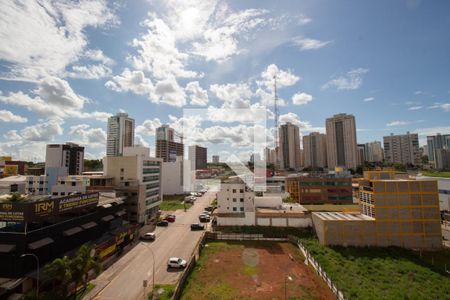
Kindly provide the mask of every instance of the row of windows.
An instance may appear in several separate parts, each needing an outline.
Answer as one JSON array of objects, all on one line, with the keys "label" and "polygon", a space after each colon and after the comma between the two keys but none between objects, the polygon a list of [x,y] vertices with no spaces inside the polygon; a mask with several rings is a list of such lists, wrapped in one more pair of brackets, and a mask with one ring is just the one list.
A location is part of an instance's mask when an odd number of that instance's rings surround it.
[{"label": "row of windows", "polygon": [[146,198],[149,197],[156,195],[160,194],[159,193],[159,190],[155,190],[157,191],[150,191],[146,192]]},{"label": "row of windows", "polygon": [[[232,189],[232,193],[237,193],[237,189]],[[240,193],[244,193],[244,189],[240,189],[239,192]],[[226,190],[229,191],[229,189]]]},{"label": "row of windows", "polygon": [[[233,202],[237,202],[237,198],[233,198],[232,200]],[[240,198],[240,202],[244,202],[244,198]],[[227,200],[230,200],[228,197]]]},{"label": "row of windows", "polygon": [[155,183],[146,184],[146,189],[150,189],[154,188],[159,187],[159,182]]},{"label": "row of windows", "polygon": [[159,180],[159,175],[155,175],[157,176],[145,176],[143,177],[143,181],[146,182],[150,181]]},{"label": "row of windows", "polygon": [[439,190],[439,193],[442,194],[446,194],[450,195],[450,190]]},{"label": "row of windows", "polygon": [[160,166],[160,162],[158,161],[143,161],[143,166]]},{"label": "row of windows", "polygon": [[[234,211],[238,211],[238,208],[236,207],[232,207],[233,212]],[[244,207],[240,207],[239,210],[239,211],[243,212],[244,211]],[[229,209],[229,207],[226,208]]]},{"label": "row of windows", "polygon": [[160,198],[159,197],[157,198],[146,200],[146,202],[145,202],[147,206],[160,201]]},{"label": "row of windows", "polygon": [[336,182],[300,182],[300,185],[305,186],[351,186],[351,182],[349,181],[338,181]]},{"label": "row of windows", "polygon": [[153,168],[151,169],[143,169],[143,174],[155,174],[160,173],[160,170],[158,169]]}]

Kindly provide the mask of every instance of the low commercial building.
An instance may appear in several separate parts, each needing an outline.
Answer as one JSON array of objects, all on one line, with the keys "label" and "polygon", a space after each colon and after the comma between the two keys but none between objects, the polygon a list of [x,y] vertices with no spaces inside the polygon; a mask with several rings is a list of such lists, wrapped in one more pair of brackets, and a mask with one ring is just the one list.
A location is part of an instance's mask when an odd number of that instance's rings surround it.
[{"label": "low commercial building", "polygon": [[184,193],[184,164],[183,157],[177,157],[177,160],[174,162],[162,162],[161,180],[162,192],[163,195],[179,195]]},{"label": "low commercial building", "polygon": [[289,227],[310,227],[312,224],[310,216],[304,208],[299,205],[293,204],[282,204],[282,194],[278,193],[266,193],[261,196],[255,196],[255,192],[248,188],[244,183],[239,180],[235,180],[232,182],[226,182],[221,184],[221,190],[217,193],[218,208],[215,214],[217,219],[217,225],[222,226],[242,226],[246,225],[251,226],[257,225],[262,226]]},{"label": "low commercial building", "polygon": [[17,176],[11,176],[0,179],[0,183],[1,189],[4,193],[8,193],[17,192],[22,194],[33,195],[47,195],[47,179],[45,175],[37,176],[27,176],[19,175]]},{"label": "low commercial building", "polygon": [[58,178],[57,184],[51,187],[51,196],[64,196],[77,193],[85,193],[90,183],[90,180],[88,176],[80,175],[76,175],[72,176],[62,176]]},{"label": "low commercial building", "polygon": [[[381,172],[376,173],[366,172],[364,180],[360,182],[360,214],[326,213],[313,213],[312,218],[316,232],[321,243],[327,245],[360,246],[394,246],[418,249],[437,249],[442,247],[442,243],[437,181],[433,180],[378,179],[368,179],[381,176]],[[382,176],[391,177],[393,172],[387,172]]]},{"label": "low commercial building", "polygon": [[305,174],[286,177],[286,190],[291,196],[294,199],[301,204],[353,204],[352,191],[352,178],[350,174],[343,172],[345,173],[315,174]]}]

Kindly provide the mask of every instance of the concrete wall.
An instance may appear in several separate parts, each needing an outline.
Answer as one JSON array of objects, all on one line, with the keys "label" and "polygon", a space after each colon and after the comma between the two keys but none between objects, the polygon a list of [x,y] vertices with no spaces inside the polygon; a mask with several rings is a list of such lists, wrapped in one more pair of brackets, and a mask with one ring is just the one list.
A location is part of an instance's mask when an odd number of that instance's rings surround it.
[{"label": "concrete wall", "polygon": [[220,226],[243,226],[245,225],[250,226],[254,226],[255,224],[255,218],[254,213],[247,213],[246,212],[245,217],[217,217],[217,225]]},{"label": "concrete wall", "polygon": [[256,220],[256,225],[261,226],[287,227],[307,228],[312,226],[312,221],[310,217],[298,218],[291,218],[279,217],[281,218],[273,217],[258,217]]},{"label": "concrete wall", "polygon": [[282,199],[280,195],[281,194],[267,194],[261,197],[255,197],[255,206],[258,207],[277,207],[281,205],[282,203]]},{"label": "concrete wall", "polygon": [[162,180],[162,191],[163,195],[171,195],[182,194],[184,193],[183,188],[182,174],[183,170],[182,165],[184,161],[178,161],[174,162],[162,162],[162,172],[161,176]]}]

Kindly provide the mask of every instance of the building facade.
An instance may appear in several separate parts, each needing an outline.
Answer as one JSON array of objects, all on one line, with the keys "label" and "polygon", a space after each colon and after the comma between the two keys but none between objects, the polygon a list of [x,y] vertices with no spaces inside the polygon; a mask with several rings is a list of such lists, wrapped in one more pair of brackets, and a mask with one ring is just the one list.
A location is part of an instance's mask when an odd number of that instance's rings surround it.
[{"label": "building facade", "polygon": [[327,154],[326,139],[326,135],[317,132],[313,132],[308,135],[303,136],[303,147],[304,167],[319,168],[327,168]]},{"label": "building facade", "polygon": [[156,218],[162,198],[161,179],[161,170],[162,160],[157,158],[153,158],[149,156],[150,151],[147,147],[125,147],[122,156],[106,156],[104,159],[104,176],[113,177],[116,185],[115,189],[121,192],[124,197],[131,222],[143,223]]},{"label": "building facade", "polygon": [[301,176],[290,176],[286,177],[286,190],[294,200],[301,204],[353,204],[352,189],[352,178],[350,174],[341,175],[331,174],[316,174],[318,175]]},{"label": "building facade", "polygon": [[219,155],[213,155],[212,157],[212,161],[215,165],[216,164],[220,163],[220,160]]},{"label": "building facade", "polygon": [[356,170],[358,163],[358,156],[357,147],[356,130],[355,117],[352,115],[342,114],[338,114],[326,120],[327,155],[328,168],[333,169],[336,167],[344,167]]},{"label": "building facade", "polygon": [[178,157],[175,162],[162,162],[162,168],[161,177],[162,185],[161,183],[162,189],[162,195],[179,195],[184,193],[184,162],[182,157]]},{"label": "building facade", "polygon": [[73,143],[67,143],[65,144],[48,144],[46,150],[46,157],[45,166],[47,171],[50,168],[67,168],[67,175],[81,175],[83,171],[84,163],[84,147],[78,145]]},{"label": "building facade", "polygon": [[189,146],[189,150],[188,159],[190,160],[191,164],[191,170],[207,169],[207,148],[196,145],[191,145],[193,146]]},{"label": "building facade", "polygon": [[367,162],[366,153],[366,145],[364,144],[357,144],[358,158],[358,166],[363,166],[365,162],[366,160]]},{"label": "building facade", "polygon": [[369,162],[375,162],[375,163],[384,161],[383,160],[383,150],[380,141],[374,141],[365,144],[366,156],[366,160]]},{"label": "building facade", "polygon": [[383,136],[384,152],[385,161],[389,163],[398,163],[406,165],[420,165],[421,162],[420,157],[419,147],[418,134],[412,134],[408,132],[403,135],[395,135],[391,133],[391,136]]},{"label": "building facade", "polygon": [[119,156],[123,154],[123,147],[130,147],[134,146],[134,142],[135,120],[129,117],[127,113],[117,113],[116,115],[109,118],[107,128],[107,143],[106,156]]},{"label": "building facade", "polygon": [[427,136],[427,153],[425,153],[428,157],[429,161],[433,166],[434,168],[439,169],[447,169],[449,168],[448,164],[448,160],[450,155],[449,150],[450,152],[450,134],[446,134],[442,135],[438,133],[437,135],[433,136]]},{"label": "building facade", "polygon": [[287,123],[280,126],[279,131],[280,158],[280,169],[297,169],[301,167],[300,162],[301,158],[300,147],[300,138],[299,127],[291,123],[287,122]]},{"label": "building facade", "polygon": [[175,131],[167,125],[160,126],[156,130],[156,157],[161,159],[165,162],[175,162],[178,156],[184,157],[184,143],[175,142],[174,138],[175,136]]}]

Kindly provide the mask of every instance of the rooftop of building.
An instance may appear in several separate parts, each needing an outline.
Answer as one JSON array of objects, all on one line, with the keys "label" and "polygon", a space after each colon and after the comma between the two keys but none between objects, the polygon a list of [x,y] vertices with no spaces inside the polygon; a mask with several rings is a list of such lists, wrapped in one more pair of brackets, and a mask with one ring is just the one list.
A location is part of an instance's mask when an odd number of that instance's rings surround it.
[{"label": "rooftop of building", "polygon": [[3,178],[0,179],[0,182],[14,182],[27,181],[27,176],[21,175],[17,175],[15,176],[10,176]]},{"label": "rooftop of building", "polygon": [[323,220],[336,221],[375,221],[375,219],[366,215],[360,214],[354,214],[338,212],[314,212],[313,215],[318,217]]},{"label": "rooftop of building", "polygon": [[306,204],[301,205],[307,210],[311,212],[355,212],[355,211],[359,212],[360,210],[359,205],[357,204],[310,204],[308,205]]}]

